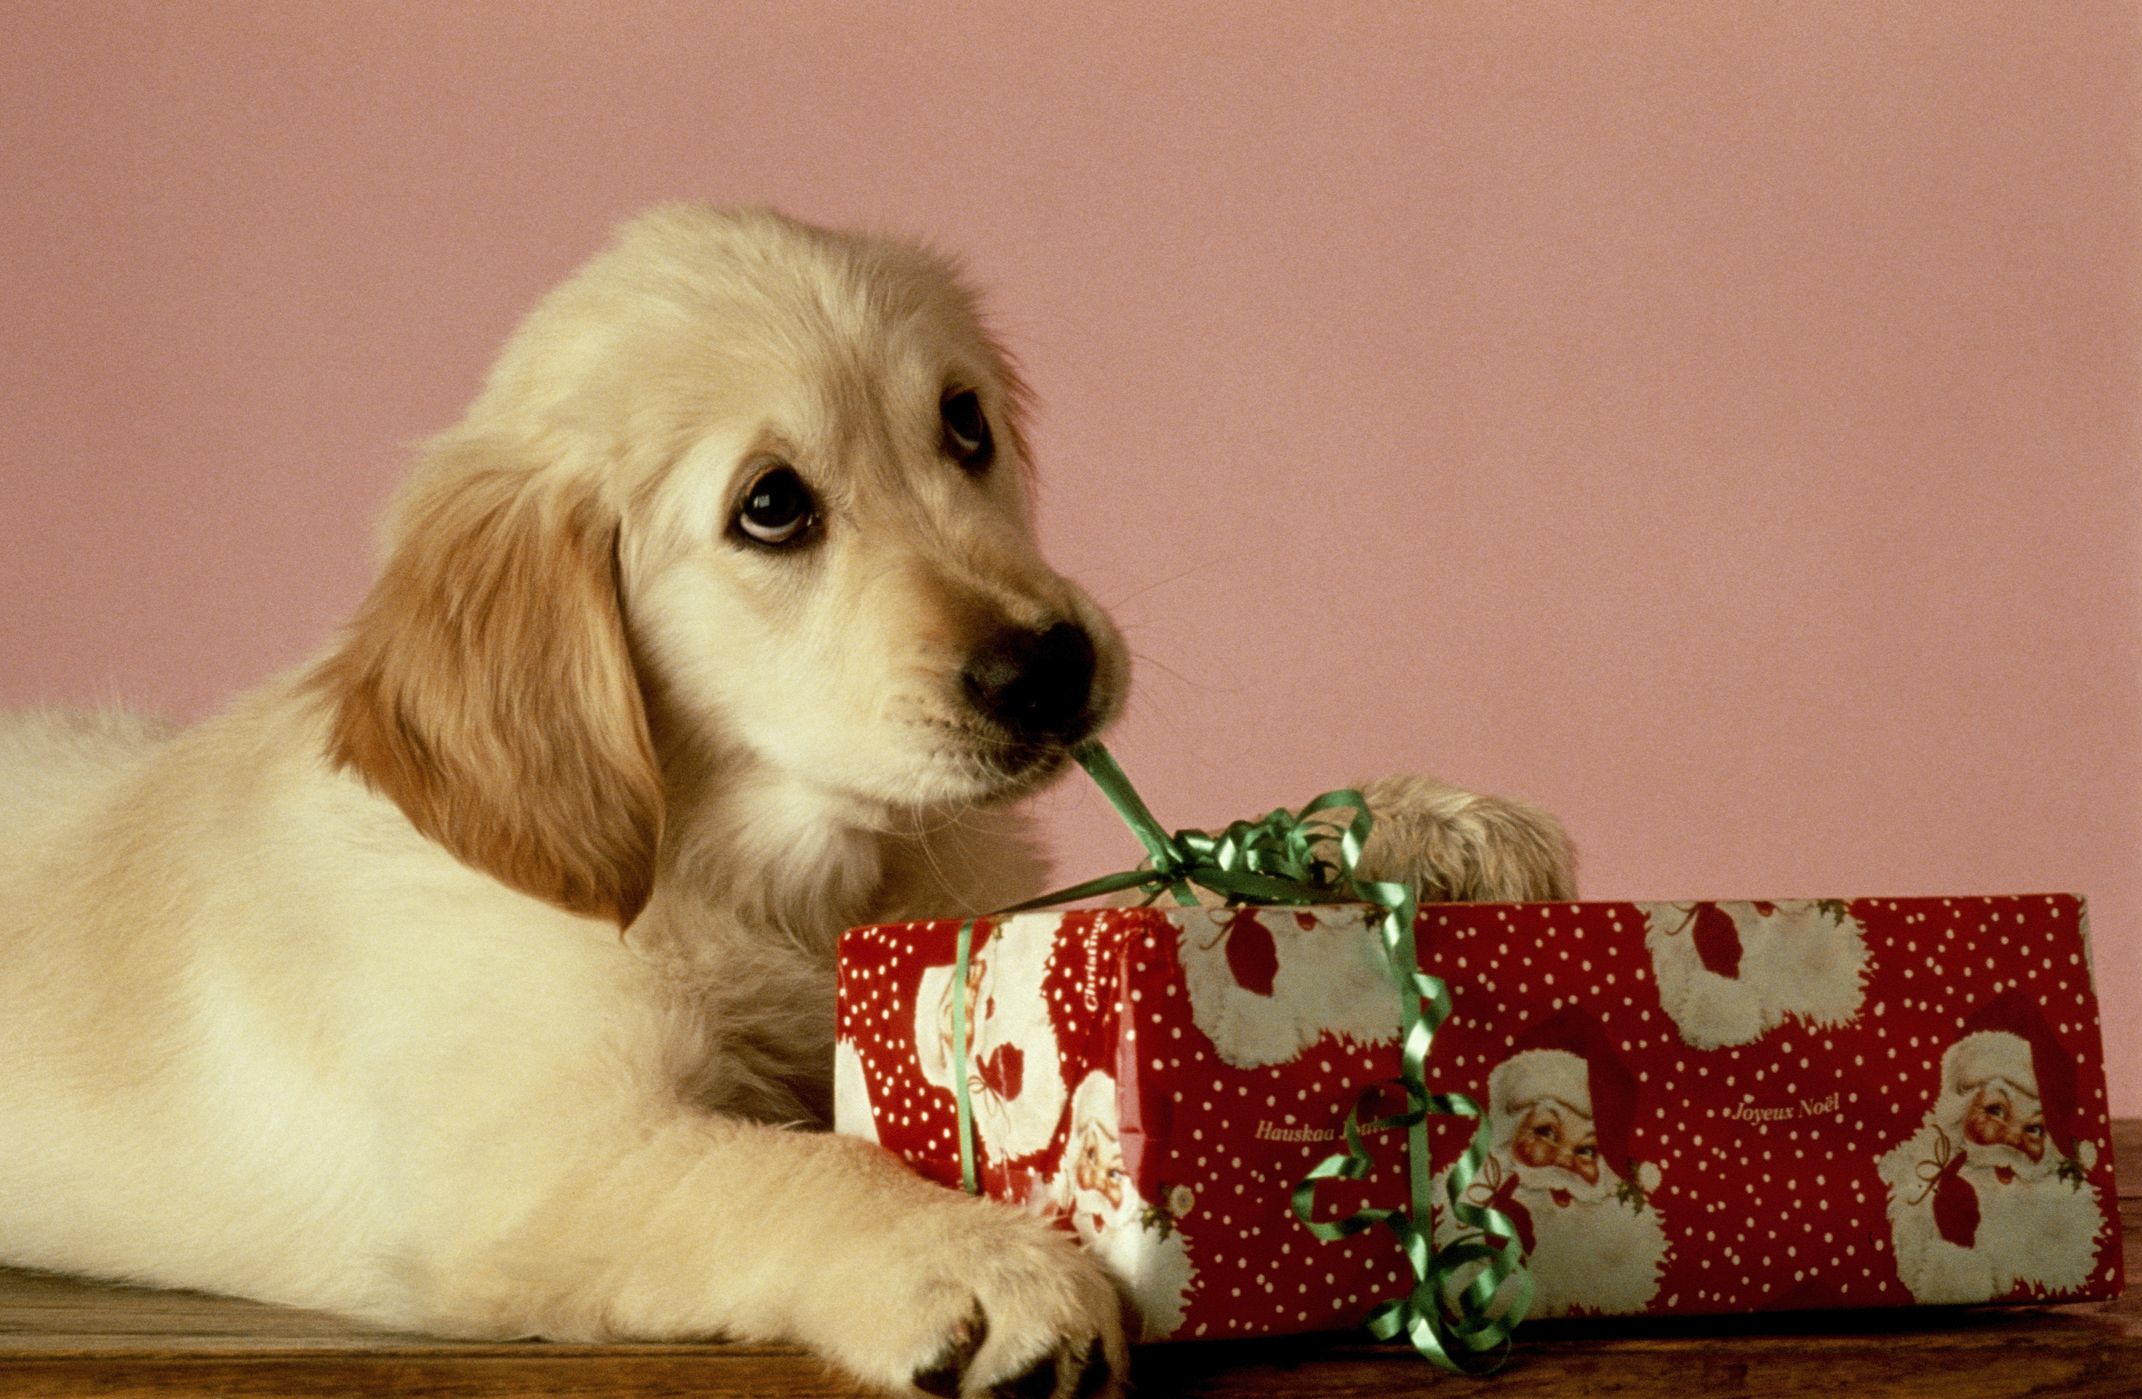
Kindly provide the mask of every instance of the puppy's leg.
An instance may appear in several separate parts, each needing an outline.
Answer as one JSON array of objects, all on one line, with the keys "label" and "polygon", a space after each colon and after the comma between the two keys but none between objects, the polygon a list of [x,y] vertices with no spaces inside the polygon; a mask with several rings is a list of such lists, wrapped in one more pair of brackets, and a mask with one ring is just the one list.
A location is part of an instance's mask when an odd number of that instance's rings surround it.
[{"label": "puppy's leg", "polygon": [[1360,867],[1369,878],[1418,883],[1422,899],[1437,901],[1563,900],[1576,898],[1575,854],[1559,822],[1548,813],[1520,802],[1470,793],[1424,777],[1391,776],[1361,786],[1376,821]]},{"label": "puppy's leg", "polygon": [[1106,1277],[1069,1235],[1007,1205],[957,1194],[918,1177],[872,1143],[703,1115],[665,1121],[621,1154],[592,1152],[498,1234],[480,1228],[419,1265],[416,1324],[466,1334],[527,1335],[573,1340],[726,1338],[802,1344],[862,1379],[899,1394],[914,1388],[933,1395],[1089,1396],[1119,1393],[1127,1364],[1118,1298]]}]

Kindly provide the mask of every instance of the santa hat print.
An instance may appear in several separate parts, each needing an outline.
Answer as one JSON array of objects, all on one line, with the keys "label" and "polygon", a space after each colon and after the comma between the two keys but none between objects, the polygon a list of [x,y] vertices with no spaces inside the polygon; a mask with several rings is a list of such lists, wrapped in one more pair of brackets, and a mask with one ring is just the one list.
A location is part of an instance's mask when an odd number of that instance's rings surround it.
[{"label": "santa hat print", "polygon": [[[1701,904],[1694,911],[1690,932],[1691,942],[1704,969],[1715,975],[1730,979],[1739,978],[1745,950],[1737,924],[1729,912],[1715,904]],[[1759,904],[1755,906],[1757,913],[1767,915],[1768,907]]]},{"label": "santa hat print", "polygon": [[1236,1068],[1258,1068],[1292,1061],[1328,1035],[1359,1044],[1396,1040],[1400,1019],[1379,940],[1362,907],[1309,911],[1249,907],[1181,911],[1177,951],[1195,1025],[1212,1043],[1221,1060]]},{"label": "santa hat print", "polygon": [[1639,1110],[1639,1082],[1596,1019],[1573,1005],[1529,1027],[1513,1042],[1511,1055],[1495,1068],[1489,1078],[1489,1113],[1498,1118],[1513,1117],[1526,1106],[1548,1099],[1582,1110],[1588,1106],[1601,1156],[1616,1172],[1633,1179],[1635,1172],[1633,1133]]},{"label": "santa hat print", "polygon": [[1687,1044],[1705,1050],[1752,1042],[1792,1017],[1816,1026],[1847,1024],[1858,1015],[1864,997],[1868,955],[1863,926],[1842,900],[1787,900],[1645,905],[1646,937],[1661,1004]]},{"label": "santa hat print", "polygon": [[2086,1167],[2095,1155],[2094,1144],[2086,1140],[2079,1106],[2075,1056],[2062,1047],[2037,1002],[2013,987],[1969,1015],[1961,1036],[1943,1055],[1942,1084],[1945,1093],[1965,1095],[1997,1078],[2037,1096],[2048,1133],[2063,1156],[2082,1157]]}]

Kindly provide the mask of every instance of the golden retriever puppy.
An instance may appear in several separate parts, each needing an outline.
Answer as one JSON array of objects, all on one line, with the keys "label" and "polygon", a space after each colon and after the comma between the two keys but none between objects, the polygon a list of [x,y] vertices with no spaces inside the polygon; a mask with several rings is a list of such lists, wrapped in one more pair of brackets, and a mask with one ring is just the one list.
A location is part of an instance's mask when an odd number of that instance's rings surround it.
[{"label": "golden retriever puppy", "polygon": [[[801,1128],[828,1117],[834,938],[856,922],[995,909],[1038,891],[1041,870],[1009,801],[1045,782],[1124,702],[1126,651],[1104,614],[1036,552],[1019,384],[953,273],[926,252],[756,213],[676,207],[650,213],[541,304],[511,341],[465,421],[433,442],[392,514],[382,575],[350,627],[318,656],[187,732],[126,718],[26,717],[0,728],[0,1261],[240,1294],[441,1334],[589,1339],[731,1337],[800,1343],[873,1385],[935,1394],[1116,1392],[1127,1367],[1116,1295],[1067,1235],[1015,1209],[924,1183],[871,1145]],[[1378,857],[1452,895],[1566,895],[1569,851],[1551,820],[1503,802],[1400,784]]]}]

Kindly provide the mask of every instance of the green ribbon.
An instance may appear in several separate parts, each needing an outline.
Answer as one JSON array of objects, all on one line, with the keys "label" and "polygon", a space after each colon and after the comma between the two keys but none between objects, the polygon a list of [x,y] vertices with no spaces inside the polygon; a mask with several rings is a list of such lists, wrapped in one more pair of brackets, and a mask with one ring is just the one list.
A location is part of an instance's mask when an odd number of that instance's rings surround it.
[{"label": "green ribbon", "polygon": [[[1491,1130],[1470,1096],[1428,1093],[1424,1073],[1434,1035],[1453,1008],[1445,982],[1420,970],[1414,939],[1417,894],[1401,882],[1357,880],[1355,872],[1374,822],[1365,799],[1354,789],[1326,791],[1292,812],[1278,808],[1259,820],[1235,822],[1217,834],[1191,829],[1170,833],[1159,825],[1105,747],[1088,741],[1073,754],[1148,852],[1142,867],[1086,881],[1005,910],[1010,913],[1140,888],[1148,905],[1167,892],[1185,907],[1198,904],[1193,884],[1237,904],[1308,905],[1357,900],[1375,905],[1386,968],[1401,1001],[1401,1074],[1364,1089],[1342,1126],[1345,1149],[1316,1163],[1291,1193],[1295,1215],[1319,1240],[1337,1240],[1383,1225],[1395,1234],[1417,1282],[1408,1293],[1375,1307],[1365,1322],[1379,1339],[1404,1338],[1424,1357],[1450,1371],[1484,1373],[1500,1367],[1534,1290],[1513,1223],[1500,1211],[1463,1198],[1486,1160]],[[1401,1129],[1407,1136],[1408,1208],[1364,1209],[1336,1220],[1314,1216],[1316,1190],[1327,1180],[1363,1180],[1374,1166],[1366,1136]],[[1438,1250],[1432,1236],[1432,1171],[1427,1120],[1432,1116],[1468,1116],[1480,1124],[1445,1179],[1448,1204],[1465,1237]],[[959,928],[953,1004],[954,1080],[963,1186],[978,1191],[966,1065],[966,977],[975,919]],[[1401,1091],[1404,1105],[1396,1112],[1378,1113],[1393,1086]],[[1328,814],[1349,810],[1353,817],[1341,823]],[[1458,1273],[1476,1270],[1461,1286]]]},{"label": "green ribbon", "polygon": [[969,918],[959,930],[952,988],[952,1016],[953,1072],[963,1189],[969,1194],[978,1193],[979,1187],[972,1137],[972,1107],[967,1068],[966,1004],[968,997],[967,983],[973,932],[976,920]]}]

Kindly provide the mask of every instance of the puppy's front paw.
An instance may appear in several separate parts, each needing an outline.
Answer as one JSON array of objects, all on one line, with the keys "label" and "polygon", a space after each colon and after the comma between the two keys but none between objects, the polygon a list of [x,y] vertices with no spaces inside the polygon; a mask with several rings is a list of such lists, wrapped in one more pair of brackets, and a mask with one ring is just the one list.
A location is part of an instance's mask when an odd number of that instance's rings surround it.
[{"label": "puppy's front paw", "polygon": [[942,1399],[1109,1399],[1122,1393],[1128,1365],[1120,1297],[1100,1267],[1065,1232],[996,1202],[974,1200],[929,1213],[937,1218],[909,1256],[895,1260],[872,1307],[877,1325],[858,1325],[857,1332],[877,1332],[878,1355],[853,1358],[864,1375]]},{"label": "puppy's front paw", "polygon": [[1360,788],[1376,819],[1358,871],[1366,878],[1415,883],[1427,901],[1494,901],[1561,900],[1576,898],[1575,854],[1559,822],[1546,812],[1517,801],[1466,792],[1426,778],[1393,775]]}]

